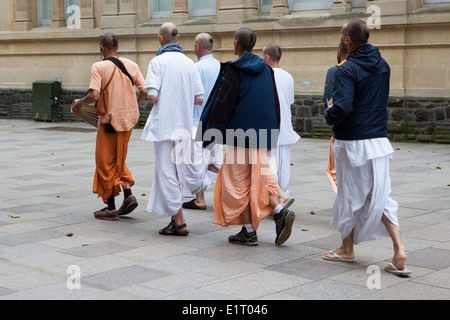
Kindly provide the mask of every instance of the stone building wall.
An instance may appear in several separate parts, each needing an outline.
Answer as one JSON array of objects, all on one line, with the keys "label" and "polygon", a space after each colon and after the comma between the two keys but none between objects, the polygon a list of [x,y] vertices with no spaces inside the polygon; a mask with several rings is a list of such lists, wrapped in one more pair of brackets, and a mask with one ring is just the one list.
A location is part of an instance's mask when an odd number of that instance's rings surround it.
[{"label": "stone building wall", "polygon": [[[450,95],[450,0],[312,0],[273,0],[269,1],[249,0],[205,0],[209,3],[215,3],[215,9],[197,12],[193,1],[187,0],[16,0],[3,0],[0,12],[0,118],[33,119],[31,84],[35,81],[62,81],[63,95],[62,121],[79,121],[69,112],[72,99],[82,96],[89,84],[90,66],[101,59],[99,49],[99,36],[107,32],[114,32],[120,40],[119,54],[136,62],[145,76],[149,62],[155,55],[160,45],[157,36],[160,25],[167,20],[176,23],[181,35],[180,44],[189,58],[196,62],[193,46],[195,36],[201,32],[209,32],[215,39],[214,56],[223,62],[235,59],[233,44],[236,30],[244,26],[254,29],[258,39],[253,52],[259,55],[266,44],[275,42],[283,48],[281,67],[294,76],[296,99],[293,108],[293,125],[303,137],[329,137],[332,129],[324,123],[321,97],[327,70],[336,63],[336,52],[342,26],[348,19],[357,18],[365,20],[371,29],[369,42],[378,48],[391,67],[389,117],[389,137],[394,140],[449,143],[450,117],[449,103]],[[173,10],[162,17],[155,13],[151,5],[156,2],[173,3]],[[79,15],[75,20],[66,9],[70,3],[78,3]],[[150,107],[147,102],[140,105],[142,115],[140,125],[144,123]],[[52,7],[51,18],[42,19],[43,3]]]},{"label": "stone building wall", "polygon": [[[429,143],[441,143],[450,144],[450,98],[433,97],[423,98],[410,97],[406,98],[390,97],[388,111],[389,116],[388,129],[388,138],[392,141],[409,141]],[[320,95],[296,95],[294,104],[292,106],[292,120],[294,129],[303,137],[329,139],[332,134],[332,128],[325,123],[323,115],[325,106]],[[33,110],[32,91],[23,89],[0,90],[0,118],[33,120]],[[61,121],[70,122],[76,122],[81,121],[69,112],[72,101],[83,96],[86,91],[75,91],[63,90],[63,104]],[[151,109],[152,105],[146,100],[139,105],[141,117],[137,127],[143,127]]]}]

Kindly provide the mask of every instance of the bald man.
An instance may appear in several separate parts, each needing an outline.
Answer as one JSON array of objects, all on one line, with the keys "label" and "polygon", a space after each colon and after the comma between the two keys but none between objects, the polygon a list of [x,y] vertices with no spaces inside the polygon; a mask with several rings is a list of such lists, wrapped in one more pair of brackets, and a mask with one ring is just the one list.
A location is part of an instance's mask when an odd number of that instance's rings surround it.
[{"label": "bald man", "polygon": [[[132,195],[131,188],[134,184],[133,178],[125,163],[127,155],[127,147],[133,129],[139,118],[138,103],[146,98],[147,94],[144,85],[144,79],[137,64],[130,60],[118,56],[119,42],[115,34],[107,33],[100,38],[100,47],[105,61],[95,63],[92,67],[89,94],[74,105],[74,113],[78,113],[81,106],[91,104],[98,100],[101,93],[109,81],[110,83],[107,89],[108,94],[107,113],[99,118],[95,158],[96,162],[96,169],[94,177],[93,189],[108,207],[94,213],[95,218],[106,220],[117,220],[119,216],[131,213],[138,205],[136,198]],[[121,187],[124,193],[124,201],[118,211],[115,206],[115,197],[119,195]],[[141,93],[136,97],[135,85]]]},{"label": "bald man", "polygon": [[301,137],[293,130],[292,123],[291,106],[294,102],[294,79],[288,72],[279,67],[282,55],[282,50],[280,46],[274,43],[266,45],[263,49],[262,54],[263,60],[273,69],[280,105],[280,112],[281,118],[280,129],[280,133],[277,147],[271,150],[269,154],[269,164],[277,175],[279,185],[281,189],[280,193],[284,195],[279,197],[281,202],[285,203],[293,193],[290,183],[290,164],[291,144],[295,144]]},{"label": "bald man", "polygon": [[162,229],[158,232],[163,235],[185,236],[189,233],[184,218],[182,208],[183,192],[183,181],[185,161],[185,154],[181,154],[192,139],[192,131],[194,104],[202,105],[204,91],[198,71],[193,61],[184,55],[183,49],[177,42],[180,37],[176,26],[172,23],[165,23],[160,27],[158,37],[161,47],[157,52],[157,56],[150,61],[148,68],[145,86],[149,93],[148,99],[154,104],[146,123],[142,136],[143,141],[153,141],[155,154],[154,177],[150,197],[147,208],[148,212],[163,216],[170,216],[171,220],[167,227]]},{"label": "bald man", "polygon": [[[186,166],[185,184],[184,197],[193,197],[195,198],[187,202],[183,203],[183,208],[197,210],[206,210],[206,205],[204,192],[212,183],[215,178],[216,178],[222,162],[220,148],[218,145],[211,151],[203,148],[201,142],[192,141],[191,148],[192,154],[191,163]],[[203,105],[194,105],[193,139],[194,138],[202,112],[220,71],[220,62],[214,58],[213,51],[214,40],[212,36],[206,33],[202,33],[196,36],[194,44],[194,52],[198,60],[195,64],[199,72],[205,92]]]}]

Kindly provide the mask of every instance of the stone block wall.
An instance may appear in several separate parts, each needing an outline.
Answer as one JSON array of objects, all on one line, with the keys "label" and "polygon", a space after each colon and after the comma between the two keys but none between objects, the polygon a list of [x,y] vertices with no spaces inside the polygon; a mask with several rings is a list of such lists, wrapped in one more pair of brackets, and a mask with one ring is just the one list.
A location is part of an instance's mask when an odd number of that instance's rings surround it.
[{"label": "stone block wall", "polygon": [[[423,98],[407,97],[390,97],[388,107],[388,138],[392,141],[406,141],[432,143],[439,143],[450,144],[450,98],[434,97]],[[325,138],[329,138],[332,133],[332,128],[325,123],[323,115],[325,107],[321,96],[301,95],[297,95],[294,104],[291,109],[294,128],[302,137]]]},{"label": "stone block wall", "polygon": [[[0,118],[11,119],[18,119],[33,120],[33,94],[31,89],[28,90],[24,89],[19,90],[17,89],[0,89]],[[84,91],[78,91],[62,90],[62,99],[63,103],[62,108],[61,121],[66,122],[80,122],[82,121],[71,113],[71,107],[73,100],[81,98],[88,92]],[[151,103],[145,101],[139,105],[141,116],[138,126],[144,126],[150,110],[151,110]]]},{"label": "stone block wall", "polygon": [[[388,108],[389,119],[388,124],[388,138],[392,141],[403,141],[450,144],[450,98],[438,97],[419,98],[411,97],[390,97]],[[303,138],[320,138],[329,139],[332,134],[332,128],[326,124],[323,115],[325,106],[320,95],[295,95],[295,103],[291,106],[293,127]],[[0,118],[21,119],[33,120],[33,112],[32,91],[24,89],[0,89]],[[63,109],[61,121],[68,122],[81,121],[73,115],[70,110],[71,103],[75,99],[83,97],[86,92],[63,90]],[[144,126],[152,105],[146,100],[139,105],[141,115],[138,127]]]}]

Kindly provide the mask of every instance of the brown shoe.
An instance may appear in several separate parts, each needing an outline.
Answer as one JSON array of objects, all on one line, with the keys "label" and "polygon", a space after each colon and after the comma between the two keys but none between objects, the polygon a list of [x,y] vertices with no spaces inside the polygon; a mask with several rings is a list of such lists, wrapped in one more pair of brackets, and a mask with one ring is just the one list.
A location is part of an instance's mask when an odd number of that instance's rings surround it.
[{"label": "brown shoe", "polygon": [[95,212],[94,215],[95,218],[103,220],[117,220],[119,219],[118,215],[118,211],[116,209],[112,210],[108,210],[107,206],[106,208],[103,209]]},{"label": "brown shoe", "polygon": [[128,198],[124,199],[123,203],[120,208],[119,207],[118,214],[119,216],[126,215],[132,212],[138,205],[136,198],[132,195],[131,194]]}]

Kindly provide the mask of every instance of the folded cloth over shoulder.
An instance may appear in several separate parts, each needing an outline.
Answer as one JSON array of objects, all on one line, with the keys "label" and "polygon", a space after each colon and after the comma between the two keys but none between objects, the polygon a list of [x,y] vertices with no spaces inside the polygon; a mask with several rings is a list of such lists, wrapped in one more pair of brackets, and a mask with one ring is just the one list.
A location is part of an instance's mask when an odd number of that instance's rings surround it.
[{"label": "folded cloth over shoulder", "polygon": [[394,152],[391,144],[387,138],[373,138],[375,139],[353,140],[340,140],[336,139],[334,143],[334,154],[335,158],[337,158],[341,150],[345,149],[347,153],[349,161],[352,167],[358,167],[364,165],[368,161],[380,157],[389,156],[391,160]]}]

